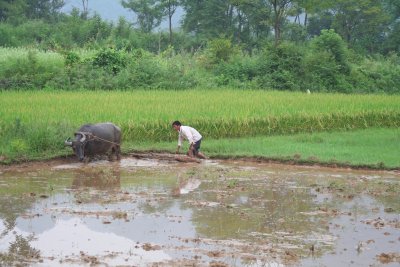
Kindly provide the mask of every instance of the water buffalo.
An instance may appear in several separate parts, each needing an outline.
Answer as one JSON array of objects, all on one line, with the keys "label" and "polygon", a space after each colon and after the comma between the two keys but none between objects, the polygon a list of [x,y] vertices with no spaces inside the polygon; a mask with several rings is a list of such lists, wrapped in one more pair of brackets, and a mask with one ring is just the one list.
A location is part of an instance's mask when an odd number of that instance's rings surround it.
[{"label": "water buffalo", "polygon": [[78,131],[75,134],[75,139],[71,141],[69,137],[65,142],[65,146],[71,146],[79,160],[82,161],[86,158],[89,159],[95,155],[108,154],[111,161],[113,153],[119,161],[121,149],[120,151],[121,137],[121,129],[117,126],[112,123],[99,123],[97,124],[86,124],[80,127]]}]

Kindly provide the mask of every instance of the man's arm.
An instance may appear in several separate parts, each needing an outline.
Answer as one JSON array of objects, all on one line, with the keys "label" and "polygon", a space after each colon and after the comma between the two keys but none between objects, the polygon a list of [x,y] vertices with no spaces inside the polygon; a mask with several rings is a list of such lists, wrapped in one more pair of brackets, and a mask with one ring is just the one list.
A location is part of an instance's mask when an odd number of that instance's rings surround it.
[{"label": "man's arm", "polygon": [[189,127],[185,127],[187,128],[183,128],[183,131],[189,143],[189,145],[191,145],[195,143],[194,140],[194,138],[192,132],[191,132]]},{"label": "man's arm", "polygon": [[179,134],[178,139],[178,145],[176,150],[176,154],[178,154],[180,150],[180,148],[182,145],[183,138],[181,134]]}]

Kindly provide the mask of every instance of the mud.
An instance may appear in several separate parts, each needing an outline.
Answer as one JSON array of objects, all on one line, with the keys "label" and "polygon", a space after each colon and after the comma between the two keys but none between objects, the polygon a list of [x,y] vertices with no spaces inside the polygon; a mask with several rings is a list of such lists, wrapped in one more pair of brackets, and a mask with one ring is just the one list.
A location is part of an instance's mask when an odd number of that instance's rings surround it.
[{"label": "mud", "polygon": [[400,173],[393,171],[379,171],[284,165],[271,163],[236,160],[205,160],[198,162],[187,162],[183,159],[168,155],[141,155],[131,155],[123,158],[120,162],[95,161],[88,164],[78,163],[73,159],[61,159],[38,163],[29,163],[0,167],[0,266],[244,266],[399,266],[400,259]]}]

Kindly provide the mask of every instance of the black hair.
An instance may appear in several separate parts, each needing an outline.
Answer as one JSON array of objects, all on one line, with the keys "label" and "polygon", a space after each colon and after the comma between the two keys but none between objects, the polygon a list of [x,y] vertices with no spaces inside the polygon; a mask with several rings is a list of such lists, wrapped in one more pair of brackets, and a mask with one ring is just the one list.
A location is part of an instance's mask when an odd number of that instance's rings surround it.
[{"label": "black hair", "polygon": [[181,126],[182,125],[180,121],[174,121],[172,124],[172,126],[177,125],[177,126]]}]

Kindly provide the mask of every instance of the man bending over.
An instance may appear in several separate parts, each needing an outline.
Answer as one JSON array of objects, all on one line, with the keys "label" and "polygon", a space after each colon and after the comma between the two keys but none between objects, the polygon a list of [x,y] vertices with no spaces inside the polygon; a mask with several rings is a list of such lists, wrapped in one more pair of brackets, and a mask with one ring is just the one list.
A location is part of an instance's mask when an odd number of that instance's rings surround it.
[{"label": "man bending over", "polygon": [[177,153],[179,153],[179,151],[182,145],[183,140],[188,140],[189,144],[188,156],[193,157],[197,157],[202,159],[206,159],[205,155],[199,151],[202,138],[201,134],[195,129],[189,126],[184,126],[178,121],[174,121],[172,125],[173,128],[179,133],[178,140],[178,146],[176,152]]}]

